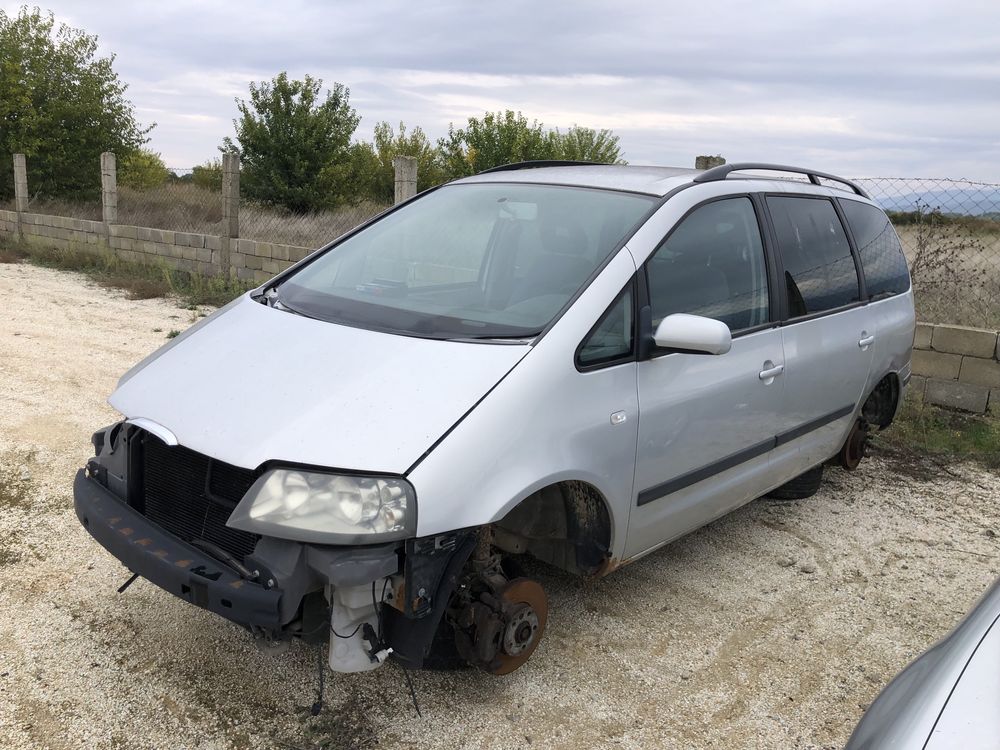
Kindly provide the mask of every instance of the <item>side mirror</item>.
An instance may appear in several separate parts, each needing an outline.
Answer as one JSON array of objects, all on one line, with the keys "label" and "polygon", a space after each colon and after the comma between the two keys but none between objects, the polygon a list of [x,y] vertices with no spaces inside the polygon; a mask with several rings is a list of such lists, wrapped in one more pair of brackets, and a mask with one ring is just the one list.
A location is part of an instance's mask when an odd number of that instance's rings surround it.
[{"label": "side mirror", "polygon": [[679,313],[666,316],[657,327],[653,337],[655,344],[659,347],[684,351],[686,352],[719,355],[727,353],[731,348],[731,333],[728,326],[720,321],[700,316]]}]

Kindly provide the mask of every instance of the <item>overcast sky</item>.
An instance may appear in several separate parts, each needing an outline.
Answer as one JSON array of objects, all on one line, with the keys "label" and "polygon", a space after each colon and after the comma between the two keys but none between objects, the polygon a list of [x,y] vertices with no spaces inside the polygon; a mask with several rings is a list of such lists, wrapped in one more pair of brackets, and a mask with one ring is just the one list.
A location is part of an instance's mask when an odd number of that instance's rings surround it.
[{"label": "overcast sky", "polygon": [[[370,0],[363,2],[106,2],[55,0],[40,2],[61,20],[99,36],[102,52],[117,54],[116,67],[143,123],[157,122],[149,144],[173,168],[188,168],[217,155],[217,145],[233,131],[234,97],[246,95],[248,81],[269,78],[283,70],[347,84],[362,120],[356,137],[367,138],[380,120],[421,126],[433,139],[483,111],[511,108],[552,127],[584,126],[614,129],[630,163],[693,166],[694,155],[720,153],[728,159],[793,163],[852,176],[948,176],[1000,182],[1000,1],[912,2],[771,0],[762,3],[676,2],[556,2],[509,0],[501,3]],[[7,11],[17,13],[18,3],[0,2]]]}]

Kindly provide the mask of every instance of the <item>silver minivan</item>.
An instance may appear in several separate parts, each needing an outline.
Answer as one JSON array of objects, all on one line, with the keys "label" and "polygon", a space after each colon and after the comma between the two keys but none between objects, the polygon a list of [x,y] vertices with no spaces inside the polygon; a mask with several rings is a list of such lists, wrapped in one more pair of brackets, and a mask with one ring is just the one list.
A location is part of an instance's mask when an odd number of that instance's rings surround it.
[{"label": "silver minivan", "polygon": [[909,378],[915,315],[906,262],[889,219],[857,185],[833,175],[777,165],[737,164],[702,170],[537,162],[503,167],[441,186],[387,211],[206,318],[125,373],[109,401],[124,418],[93,435],[95,455],[75,479],[75,510],[88,532],[136,575],[245,627],[263,641],[329,642],[328,665],[344,673],[376,668],[390,655],[408,668],[470,664],[495,674],[509,673],[530,658],[546,627],[547,603],[543,586],[525,574],[524,556],[581,576],[602,576],[764,494],[800,499],[817,491],[824,465],[833,459],[852,469],[863,456],[867,431],[891,423]]}]

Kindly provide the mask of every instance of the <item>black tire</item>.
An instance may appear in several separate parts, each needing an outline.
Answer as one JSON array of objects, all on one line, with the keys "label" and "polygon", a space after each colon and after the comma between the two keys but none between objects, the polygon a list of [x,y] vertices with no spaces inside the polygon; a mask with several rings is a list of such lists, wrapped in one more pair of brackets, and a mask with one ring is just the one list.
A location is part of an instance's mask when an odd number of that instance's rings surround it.
[{"label": "black tire", "polygon": [[816,494],[821,484],[823,472],[823,465],[821,464],[807,471],[768,493],[765,497],[782,500],[795,500],[808,498]]}]

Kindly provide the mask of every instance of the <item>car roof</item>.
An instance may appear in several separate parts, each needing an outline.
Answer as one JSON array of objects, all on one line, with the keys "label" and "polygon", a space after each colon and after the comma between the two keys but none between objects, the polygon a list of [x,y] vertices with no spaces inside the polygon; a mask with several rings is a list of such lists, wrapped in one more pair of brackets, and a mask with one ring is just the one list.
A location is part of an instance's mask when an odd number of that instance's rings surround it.
[{"label": "car roof", "polygon": [[457,181],[458,183],[509,182],[567,185],[644,193],[661,197],[674,188],[692,181],[702,170],[671,167],[622,165],[577,165],[538,167],[483,172]]},{"label": "car roof", "polygon": [[[709,170],[675,167],[577,163],[527,162],[497,168],[455,181],[455,184],[496,183],[529,183],[574,186],[633,192],[662,197],[675,189],[695,182],[750,181],[757,183],[752,189],[806,192],[825,195],[854,195],[870,202],[870,198],[859,188],[848,180],[821,172],[777,165],[751,163],[726,165]],[[796,177],[730,174],[742,170],[760,170],[793,173]],[[830,180],[836,184],[820,184],[818,178]]]}]

